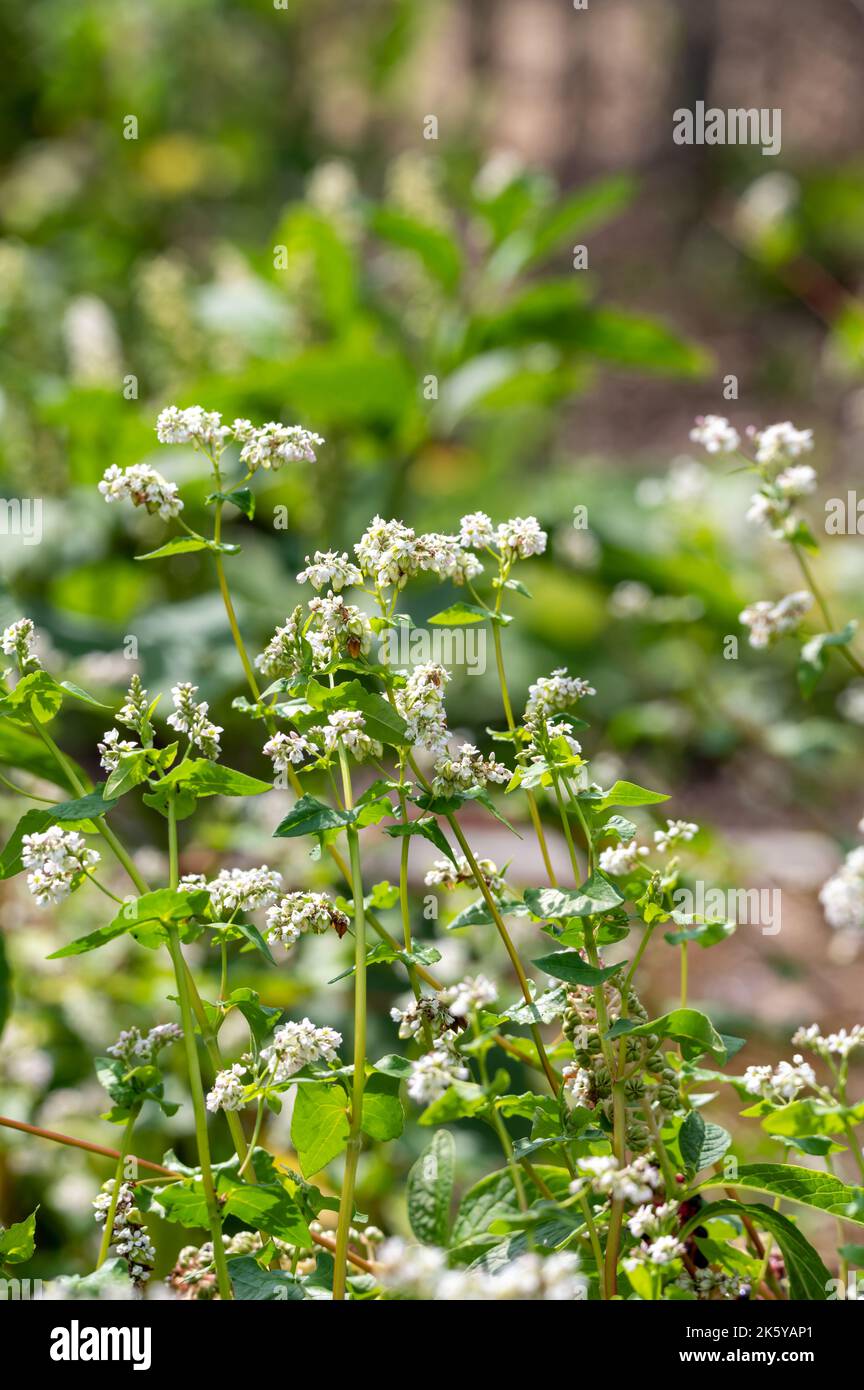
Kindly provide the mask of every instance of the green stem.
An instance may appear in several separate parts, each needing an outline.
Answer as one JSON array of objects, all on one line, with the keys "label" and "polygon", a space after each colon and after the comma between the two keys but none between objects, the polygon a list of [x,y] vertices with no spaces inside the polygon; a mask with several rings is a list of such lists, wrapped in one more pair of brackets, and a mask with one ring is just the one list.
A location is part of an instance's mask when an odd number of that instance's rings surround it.
[{"label": "green stem", "polygon": [[[351,885],[354,907],[355,948],[354,1009],[354,1057],[349,1135],[338,1217],[333,1286],[333,1299],[340,1302],[346,1298],[347,1260],[350,1228],[354,1207],[354,1194],[362,1137],[362,1120],[366,1059],[366,928],[359,837],[355,826],[349,824],[346,828],[351,872]],[[347,753],[340,745],[340,757],[346,808],[352,809],[353,799]]]},{"label": "green stem", "polygon": [[137,1107],[131,1112],[125,1126],[121,1145],[115,1169],[114,1182],[110,1204],[108,1209],[96,1268],[100,1267],[107,1258],[112,1241],[114,1224],[121,1186],[124,1178],[125,1165],[130,1149],[134,1127],[139,1111]]},{"label": "green stem", "polygon": [[[504,922],[498,907],[466,838],[452,812],[445,817],[464,854],[482,894],[513,966],[525,1001],[531,1006],[533,1002],[527,977],[518,954]],[[539,1028],[536,1024],[532,1024],[530,1029],[541,1064],[553,1094],[558,1094],[560,1080],[549,1062]]]},{"label": "green stem", "polygon": [[681,944],[680,975],[680,1007],[683,1009],[687,1007],[688,981],[688,959],[687,948],[688,944],[686,941]]},{"label": "green stem", "polygon": [[[816,601],[828,631],[835,631],[834,624],[829,607],[824,595],[816,581],[810,565],[798,543],[791,542],[791,547],[803,576]],[[864,675],[864,665],[846,645],[835,648],[838,653],[857,674]]]},{"label": "green stem", "polygon": [[[515,725],[503,661],[503,651],[499,623],[493,618],[491,622],[497,669],[505,716],[509,731],[514,732]],[[530,815],[550,883],[553,887],[558,886],[542,824],[536,799],[531,788],[525,790]],[[499,589],[496,601],[495,615],[499,614],[503,590]]]},{"label": "green stem", "polygon": [[[196,1137],[196,1142],[213,1249],[219,1294],[224,1301],[233,1297],[222,1240],[221,1220],[212,1172],[207,1124],[206,1107],[195,1035],[195,1024],[188,983],[188,971],[176,925],[168,924],[168,943],[173,965],[180,1007]],[[170,887],[176,889],[179,878],[178,843],[175,804],[171,797],[168,807],[169,870]]]}]

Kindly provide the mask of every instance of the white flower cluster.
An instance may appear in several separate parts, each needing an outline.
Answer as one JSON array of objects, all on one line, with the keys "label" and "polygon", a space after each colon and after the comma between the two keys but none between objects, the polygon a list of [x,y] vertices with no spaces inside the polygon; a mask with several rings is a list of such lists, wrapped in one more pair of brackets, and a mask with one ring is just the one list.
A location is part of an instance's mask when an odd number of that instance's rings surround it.
[{"label": "white flower cluster", "polygon": [[282,875],[278,872],[264,865],[245,870],[238,868],[220,870],[216,878],[208,882],[203,875],[184,875],[180,881],[180,888],[188,890],[205,889],[210,895],[213,913],[220,920],[227,920],[239,911],[246,912],[269,906],[274,902],[282,883]]},{"label": "white flower cluster", "polygon": [[770,1101],[787,1102],[793,1099],[801,1090],[816,1086],[816,1076],[810,1064],[806,1062],[800,1054],[795,1054],[791,1063],[782,1060],[774,1070],[769,1066],[750,1065],[744,1072],[742,1083],[748,1093]]},{"label": "white flower cluster", "polygon": [[123,470],[115,464],[108,468],[97,487],[107,503],[129,500],[136,506],[143,506],[149,514],[157,514],[166,521],[178,516],[184,505],[178,493],[177,484],[166,480],[155,468],[145,464],[135,464]]},{"label": "white flower cluster", "polygon": [[123,739],[115,727],[104,732],[102,741],[98,743],[98,750],[100,754],[100,765],[105,771],[112,772],[118,767],[122,756],[139,750],[139,744],[135,741]]},{"label": "white flower cluster", "polygon": [[340,553],[333,551],[316,551],[313,559],[306,557],[306,568],[297,575],[297,582],[302,583],[309,582],[313,588],[319,591],[327,587],[337,593],[344,587],[361,584],[363,576],[358,568],[350,562],[346,552]]},{"label": "white flower cluster", "polygon": [[479,973],[476,977],[467,976],[457,983],[440,991],[438,997],[448,1008],[450,1013],[457,1019],[467,1018],[472,1011],[494,1003],[497,998],[497,987],[485,976]]},{"label": "white flower cluster", "polygon": [[200,446],[221,448],[223,441],[233,433],[231,427],[223,425],[220,412],[209,412],[198,406],[183,408],[169,406],[162,410],[157,418],[156,433],[159,442],[165,444],[183,444],[192,443]]},{"label": "white flower cluster", "polygon": [[789,421],[774,423],[760,431],[755,430],[749,431],[756,446],[756,460],[759,464],[771,468],[781,467],[813,449],[813,430],[799,430]]},{"label": "white flower cluster", "polygon": [[178,732],[186,733],[191,743],[199,749],[206,759],[217,760],[221,751],[220,736],[224,729],[216,725],[209,719],[209,706],[207,702],[196,702],[194,697],[199,688],[185,681],[172,687],[171,693],[176,711],[167,717],[167,723]]},{"label": "white flower cluster", "polygon": [[467,1081],[470,1073],[456,1052],[445,1046],[439,1046],[414,1061],[407,1085],[408,1096],[418,1104],[427,1106],[439,1098],[457,1081]]},{"label": "white flower cluster", "polygon": [[651,1201],[654,1193],[663,1186],[661,1171],[651,1163],[649,1156],[639,1155],[628,1165],[622,1166],[613,1155],[600,1156],[589,1156],[578,1158],[576,1163],[578,1175],[570,1185],[570,1191],[577,1196],[589,1189],[596,1194],[636,1205]]},{"label": "white flower cluster", "polygon": [[823,1057],[837,1056],[843,1059],[847,1058],[854,1052],[864,1048],[864,1025],[856,1024],[849,1030],[842,1028],[835,1032],[824,1036],[821,1032],[816,1023],[808,1026],[801,1026],[791,1038],[794,1045],[805,1047]]},{"label": "white flower cluster", "polygon": [[309,758],[318,756],[318,749],[296,730],[285,732],[281,731],[273,735],[263,747],[263,753],[272,760],[274,772],[278,774],[287,772],[288,768],[300,766]]},{"label": "white flower cluster", "polygon": [[357,710],[337,710],[329,713],[326,725],[315,727],[309,730],[309,734],[320,737],[327,752],[332,754],[341,745],[359,761],[369,758],[382,758],[383,748],[380,742],[365,733],[365,717]]},{"label": "white flower cluster", "polygon": [[529,686],[529,696],[526,704],[525,715],[526,719],[547,718],[556,713],[561,712],[573,706],[582,697],[595,695],[596,691],[588,682],[581,678],[568,676],[566,668],[558,668],[548,677],[542,677]]},{"label": "white flower cluster", "polygon": [[[111,1244],[118,1255],[126,1261],[130,1279],[139,1286],[144,1284],[150,1277],[156,1258],[156,1253],[140,1213],[135,1205],[134,1191],[129,1183],[121,1183],[114,1215]],[[115,1180],[110,1178],[93,1202],[95,1220],[102,1226],[107,1220],[114,1190]]]},{"label": "white flower cluster", "polygon": [[602,850],[599,857],[599,866],[602,871],[613,876],[624,876],[630,873],[638,866],[639,860],[649,854],[649,847],[641,845],[634,839],[629,842],[615,845]]},{"label": "white flower cluster", "polygon": [[216,1074],[212,1088],[208,1093],[206,1099],[207,1108],[212,1112],[223,1111],[235,1111],[243,1109],[245,1092],[248,1084],[248,1068],[244,1063],[238,1062]]},{"label": "white flower cluster", "polygon": [[659,1233],[665,1221],[675,1216],[678,1211],[678,1203],[671,1201],[657,1205],[644,1204],[636,1208],[627,1221],[628,1228],[633,1236],[638,1239]]},{"label": "white flower cluster", "polygon": [[[424,876],[424,881],[427,886],[453,890],[462,885],[474,888],[480,888],[474,873],[465,856],[458,854],[456,866],[449,860],[436,860]],[[486,857],[475,860],[483,879],[492,892],[496,894],[501,893],[507,885],[494,862]]]},{"label": "white flower cluster", "polygon": [[77,831],[65,830],[59,825],[55,825],[42,832],[23,836],[21,856],[23,866],[31,871],[27,877],[27,887],[40,907],[62,902],[83,878],[101,860],[97,850],[87,848],[85,838]]},{"label": "white flower cluster", "polygon": [[166,1045],[182,1039],[183,1031],[177,1024],[169,1023],[155,1026],[144,1036],[136,1026],[121,1032],[116,1042],[106,1048],[107,1054],[120,1060],[129,1068],[152,1063]]},{"label": "white flower cluster", "polygon": [[148,720],[149,704],[148,691],[143,687],[139,675],[133,675],[123,704],[115,716],[118,723],[137,732],[140,736]]},{"label": "white flower cluster", "polygon": [[664,853],[682,843],[691,841],[699,831],[699,825],[679,820],[667,820],[667,827],[662,830],[655,830],[654,835],[655,848],[660,852]]},{"label": "white flower cluster", "polygon": [[399,1025],[398,1032],[399,1039],[408,1039],[416,1037],[428,1030],[433,1037],[443,1037],[451,1040],[454,1036],[455,1020],[451,1011],[444,1002],[441,995],[421,994],[419,998],[413,999],[404,1010],[395,1005],[390,1011],[391,1020]]},{"label": "white flower cluster", "polygon": [[596,1103],[594,1080],[592,1073],[574,1064],[568,1064],[562,1069],[564,1099],[570,1109],[581,1107],[593,1109]]},{"label": "white flower cluster", "polygon": [[429,533],[418,536],[412,528],[397,520],[386,521],[377,514],[354,547],[363,574],[371,579],[379,589],[402,588],[410,578],[421,572],[429,572],[460,585],[482,573],[483,566],[474,556],[466,552],[458,536],[436,533]]},{"label": "white flower cluster", "polygon": [[342,1042],[342,1035],[328,1026],[316,1027],[307,1017],[300,1022],[289,1022],[277,1028],[271,1044],[261,1050],[261,1059],[264,1063],[271,1083],[279,1084],[287,1081],[304,1066],[320,1061],[332,1062],[337,1060],[338,1049]]},{"label": "white flower cluster", "polygon": [[233,423],[231,431],[235,440],[241,444],[240,459],[251,473],[259,468],[277,470],[287,463],[300,462],[316,463],[318,450],[325,442],[321,436],[298,425],[287,426],[276,422],[269,422],[259,428],[254,427],[250,421],[237,419]]},{"label": "white flower cluster", "polygon": [[860,933],[864,928],[864,846],[859,846],[848,853],[841,868],[825,882],[818,894],[827,923],[834,929],[844,933]]},{"label": "white flower cluster", "polygon": [[694,428],[690,432],[690,440],[700,445],[710,454],[729,454],[738,450],[741,442],[740,435],[725,417],[710,414],[697,417]]},{"label": "white flower cluster", "polygon": [[421,747],[432,753],[441,755],[446,752],[448,733],[445,703],[445,687],[451,678],[450,673],[442,666],[436,663],[429,663],[416,666],[408,676],[404,686],[395,691],[395,703],[397,711],[406,722],[408,736],[413,744]]},{"label": "white flower cluster", "polygon": [[454,756],[445,756],[436,762],[433,789],[436,794],[447,796],[457,791],[467,791],[487,783],[505,783],[510,781],[512,774],[508,768],[496,760],[494,753],[485,758],[475,746],[464,742]]},{"label": "white flower cluster", "polygon": [[329,590],[326,596],[317,596],[310,601],[308,606],[312,621],[305,631],[304,635],[312,650],[315,667],[319,669],[326,667],[333,660],[347,655],[354,659],[369,652],[372,646],[373,634],[369,618],[357,605],[347,604],[341,596]]},{"label": "white flower cluster", "polygon": [[348,929],[348,918],[323,894],[310,891],[295,891],[283,897],[267,910],[265,935],[268,941],[281,943],[287,951],[306,933],[321,934],[333,928],[341,938]]},{"label": "white flower cluster", "polygon": [[26,673],[42,666],[34,650],[37,634],[32,620],[28,618],[21,618],[5,628],[0,639],[0,647],[5,655],[14,656],[21,672]]},{"label": "white flower cluster", "polygon": [[768,648],[781,635],[794,631],[800,624],[813,605],[812,595],[807,591],[792,592],[775,604],[766,600],[755,602],[739,614],[740,622],[749,629],[749,646],[759,649]]},{"label": "white flower cluster", "polygon": [[322,437],[298,425],[287,426],[273,421],[256,428],[249,419],[237,418],[229,425],[223,425],[220,412],[209,412],[198,406],[183,408],[169,406],[159,414],[156,426],[157,439],[164,444],[192,444],[219,455],[230,439],[241,445],[240,459],[251,473],[259,468],[277,469],[286,463],[302,461],[316,462],[316,449],[325,444]]},{"label": "white flower cluster", "polygon": [[398,1237],[391,1237],[382,1244],[378,1253],[378,1274],[383,1285],[394,1294],[431,1301],[583,1301],[587,1296],[587,1281],[579,1272],[579,1258],[574,1252],[562,1251],[543,1257],[533,1252],[522,1253],[494,1272],[481,1266],[447,1270],[447,1252],[438,1247],[412,1245]]},{"label": "white flower cluster", "polygon": [[286,620],[284,626],[277,628],[264,651],[255,658],[255,666],[268,680],[287,677],[293,674],[300,664],[302,657],[300,642],[300,632],[302,609],[298,606]]},{"label": "white flower cluster", "polygon": [[647,1246],[640,1247],[623,1260],[625,1269],[635,1269],[639,1264],[648,1263],[657,1266],[666,1266],[682,1256],[685,1252],[685,1246],[673,1235],[664,1235],[659,1237]]}]

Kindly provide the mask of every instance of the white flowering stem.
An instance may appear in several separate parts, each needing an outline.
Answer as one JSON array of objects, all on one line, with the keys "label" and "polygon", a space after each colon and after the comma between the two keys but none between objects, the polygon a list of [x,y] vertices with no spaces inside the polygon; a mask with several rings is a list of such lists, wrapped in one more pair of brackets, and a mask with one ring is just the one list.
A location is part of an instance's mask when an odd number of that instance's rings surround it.
[{"label": "white flowering stem", "polygon": [[[491,619],[491,624],[497,669],[505,717],[510,733],[514,731],[515,725],[503,661],[503,651],[500,630],[499,616],[503,589],[499,588],[496,599],[495,616]],[[536,799],[531,789],[525,789],[530,815],[550,883],[554,887],[558,885],[548,848]]]},{"label": "white flowering stem", "polygon": [[[354,986],[354,1057],[349,1135],[340,1201],[334,1263],[333,1300],[344,1301],[346,1294],[348,1245],[354,1206],[354,1193],[362,1136],[362,1116],[366,1059],[366,928],[358,830],[353,824],[346,827],[351,873],[351,886],[354,908],[355,963]],[[340,743],[339,752],[346,809],[353,809],[353,797],[347,752]]]},{"label": "white flowering stem", "polygon": [[133,1132],[139,1111],[138,1106],[131,1111],[125,1126],[114,1175],[114,1184],[107,1213],[96,1267],[99,1268],[107,1258],[112,1241],[114,1224],[121,1186],[124,1178],[126,1160],[130,1151]]},{"label": "white flowering stem", "polygon": [[[455,816],[451,813],[445,817],[465,856],[483,896],[513,966],[526,1004],[533,1005],[533,1000],[525,971],[491,891]],[[553,1094],[557,1095],[560,1087],[560,1080],[549,1061],[539,1028],[536,1024],[531,1024],[530,1029],[541,1064]]]},{"label": "white flowering stem", "polygon": [[[168,924],[168,944],[172,960],[180,1005],[198,1155],[214,1253],[214,1260],[220,1297],[226,1301],[233,1297],[222,1240],[221,1220],[212,1173],[205,1101],[195,1034],[195,1024],[188,983],[186,962],[182,950],[178,927]],[[169,885],[176,890],[179,880],[176,810],[172,795],[168,804],[169,866]]]}]

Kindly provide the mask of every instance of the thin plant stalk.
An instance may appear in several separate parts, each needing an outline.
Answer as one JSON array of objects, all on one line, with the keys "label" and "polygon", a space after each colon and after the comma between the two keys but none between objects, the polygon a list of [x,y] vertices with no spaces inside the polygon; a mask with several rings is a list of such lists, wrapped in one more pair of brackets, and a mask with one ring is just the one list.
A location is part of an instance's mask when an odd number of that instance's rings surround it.
[{"label": "thin plant stalk", "polygon": [[123,1137],[118,1155],[111,1198],[107,1213],[96,1268],[100,1267],[107,1258],[113,1238],[113,1230],[120,1191],[124,1176],[126,1162],[130,1151],[134,1127],[139,1111],[137,1107],[131,1112],[124,1128]]}]

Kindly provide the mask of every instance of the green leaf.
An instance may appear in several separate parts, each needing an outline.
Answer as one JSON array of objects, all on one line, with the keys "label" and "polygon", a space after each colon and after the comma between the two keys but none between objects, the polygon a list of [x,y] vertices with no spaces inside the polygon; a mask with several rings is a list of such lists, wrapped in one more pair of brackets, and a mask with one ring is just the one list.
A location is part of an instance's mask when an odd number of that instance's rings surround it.
[{"label": "green leaf", "polygon": [[[734,1188],[764,1193],[810,1207],[836,1217],[842,1218],[864,1226],[864,1204],[864,1187],[847,1185],[831,1174],[792,1165],[780,1164],[750,1164],[740,1166],[734,1180]],[[699,1191],[722,1184],[730,1185],[728,1180],[706,1179],[699,1187]],[[855,1216],[854,1211],[862,1213]]]},{"label": "green leaf", "polygon": [[109,924],[72,942],[63,948],[51,954],[47,959],[57,959],[80,955],[97,949],[108,942],[149,922],[158,922],[164,925],[203,915],[210,903],[210,895],[204,890],[182,890],[160,889],[129,900]]},{"label": "green leaf", "polygon": [[173,539],[154,551],[134,557],[138,561],[146,561],[172,557],[176,555],[190,553],[203,550],[208,550],[220,553],[237,554],[241,548],[236,544],[217,543],[198,537],[181,536]]},{"label": "green leaf", "polygon": [[454,293],[460,281],[462,266],[459,245],[447,232],[392,207],[377,206],[371,216],[372,231],[391,244],[416,255],[428,273],[449,293]]},{"label": "green leaf", "polygon": [[206,497],[205,503],[210,504],[218,501],[229,502],[239,509],[250,520],[254,518],[256,501],[254,493],[246,487],[227,492],[214,492]]},{"label": "green leaf", "polygon": [[686,1057],[691,1060],[706,1052],[710,1053],[719,1061],[726,1061],[726,1050],[721,1036],[717,1033],[708,1017],[699,1011],[687,1008],[675,1010],[665,1015],[638,1026],[631,1026],[631,1020],[622,1019],[612,1026],[607,1035],[610,1040],[623,1035],[634,1036],[645,1036],[654,1035],[680,1042]]},{"label": "green leaf", "polygon": [[789,1277],[791,1299],[799,1301],[826,1301],[831,1284],[831,1276],[817,1252],[793,1223],[779,1212],[761,1203],[744,1205],[732,1199],[725,1199],[703,1205],[679,1232],[679,1238],[684,1239],[698,1226],[705,1225],[714,1218],[726,1215],[746,1216],[756,1224],[772,1234],[782,1252]]},{"label": "green leaf", "polygon": [[[451,1247],[488,1232],[493,1221],[518,1216],[519,1206],[510,1171],[505,1169],[488,1174],[465,1193],[461,1200],[451,1233]],[[567,1171],[544,1165],[536,1165],[537,1174],[556,1197],[566,1195],[571,1175]],[[527,1175],[522,1179],[529,1205],[543,1199],[541,1192]]]},{"label": "green leaf", "polygon": [[429,625],[455,626],[472,624],[485,621],[490,617],[490,613],[485,609],[479,606],[463,602],[458,602],[428,618]]},{"label": "green leaf", "polygon": [[321,1082],[298,1085],[291,1126],[291,1138],[298,1155],[302,1174],[306,1179],[320,1170],[346,1149],[349,1136],[348,1098],[340,1083],[330,1084]]},{"label": "green leaf", "polygon": [[302,1284],[292,1275],[280,1270],[263,1270],[253,1256],[242,1256],[228,1259],[227,1266],[236,1300],[245,1301],[301,1301],[304,1297]]},{"label": "green leaf", "polygon": [[404,1124],[404,1112],[399,1096],[400,1079],[389,1074],[373,1072],[367,1079],[364,1087],[361,1129],[372,1138],[383,1142],[397,1138],[402,1132]]},{"label": "green leaf", "polygon": [[230,1173],[219,1173],[217,1181],[217,1191],[222,1203],[222,1216],[232,1216],[249,1226],[264,1231],[275,1238],[305,1247],[310,1241],[309,1228],[296,1201],[280,1183],[253,1185],[242,1181]]},{"label": "green leaf", "polygon": [[609,979],[628,963],[623,961],[604,968],[597,968],[585,961],[577,951],[559,951],[534,960],[533,965],[548,975],[571,984],[594,986],[598,985]]},{"label": "green leaf", "polygon": [[206,759],[188,759],[174,766],[159,785],[160,792],[165,786],[190,788],[198,798],[215,795],[236,796],[260,795],[273,789],[270,783]]},{"label": "green leaf", "polygon": [[447,1247],[449,1231],[449,1214],[455,1182],[455,1144],[452,1134],[445,1128],[437,1132],[410,1169],[407,1180],[408,1218],[414,1235],[421,1243],[442,1247]]},{"label": "green leaf", "polygon": [[848,1125],[855,1126],[864,1119],[864,1102],[854,1107],[830,1106],[816,1099],[809,1098],[792,1102],[767,1114],[762,1120],[762,1127],[767,1133],[785,1137],[829,1136],[844,1133]]},{"label": "green leaf", "polygon": [[842,1258],[857,1266],[864,1266],[864,1245],[852,1244],[846,1244],[839,1247],[838,1252]]},{"label": "green leaf", "polygon": [[4,1229],[0,1226],[0,1265],[23,1263],[31,1259],[35,1251],[35,1228],[36,1216],[39,1209],[38,1206],[27,1218]]},{"label": "green leaf", "polygon": [[591,916],[612,910],[624,901],[621,893],[612,881],[599,872],[595,872],[576,890],[565,890],[549,888],[527,889],[524,894],[525,902],[536,917],[560,920],[575,917]]},{"label": "green leaf", "polygon": [[370,737],[390,746],[398,747],[407,746],[410,742],[405,721],[384,697],[367,689],[359,680],[355,679],[330,688],[315,681],[310,682],[306,691],[306,699],[309,705],[325,714],[338,710],[359,711],[365,720],[365,731]]},{"label": "green leaf", "polygon": [[292,838],[310,834],[320,834],[331,829],[339,829],[353,822],[354,814],[349,811],[337,810],[307,794],[298,800],[292,810],[280,823],[274,833],[274,837]]},{"label": "green leaf", "polygon": [[713,1165],[721,1159],[732,1143],[731,1135],[721,1126],[706,1121],[699,1111],[692,1111],[686,1116],[678,1135],[679,1147],[685,1164],[693,1173]]},{"label": "green leaf", "polygon": [[431,843],[452,862],[458,868],[457,859],[437,821],[431,818],[421,818],[406,824],[398,824],[387,827],[385,833],[394,838],[403,838],[417,835],[421,836]]},{"label": "green leaf", "polygon": [[853,641],[857,631],[858,624],[853,619],[841,631],[821,633],[807,640],[801,649],[801,655],[797,675],[800,689],[805,699],[809,699],[814,692],[827,666],[826,649],[847,646]]},{"label": "green leaf", "polygon": [[736,924],[732,922],[711,921],[692,925],[677,931],[664,933],[664,938],[668,944],[676,946],[691,942],[698,944],[703,950],[728,939],[736,931]]},{"label": "green leaf", "polygon": [[652,791],[627,781],[617,780],[612,787],[595,806],[596,812],[601,812],[613,806],[636,806],[660,803],[669,800],[669,795]]}]

